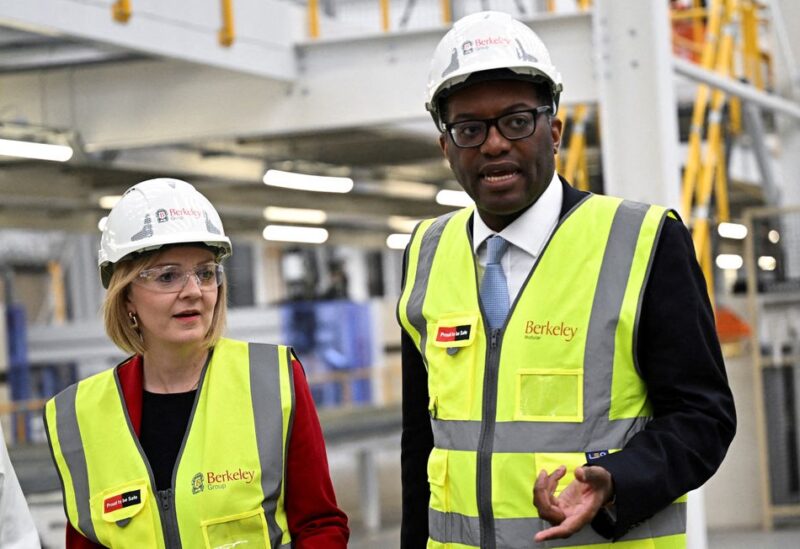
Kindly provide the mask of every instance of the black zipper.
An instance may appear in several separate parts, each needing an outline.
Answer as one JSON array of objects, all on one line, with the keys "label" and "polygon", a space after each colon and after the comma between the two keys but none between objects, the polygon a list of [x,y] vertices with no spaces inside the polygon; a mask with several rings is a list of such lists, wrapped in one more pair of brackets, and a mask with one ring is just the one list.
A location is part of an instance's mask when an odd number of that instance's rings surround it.
[{"label": "black zipper", "polygon": [[493,445],[496,419],[496,398],[499,363],[499,352],[503,329],[490,329],[490,334],[484,373],[482,417],[482,424],[477,453],[477,499],[480,529],[480,545],[482,549],[494,549],[496,544],[495,530],[492,503],[492,481],[491,477]]},{"label": "black zipper", "polygon": [[159,507],[165,540],[165,546],[168,548],[181,546],[177,522],[177,517],[174,502],[174,490],[170,487],[169,489],[158,491],[157,496],[159,503]]}]

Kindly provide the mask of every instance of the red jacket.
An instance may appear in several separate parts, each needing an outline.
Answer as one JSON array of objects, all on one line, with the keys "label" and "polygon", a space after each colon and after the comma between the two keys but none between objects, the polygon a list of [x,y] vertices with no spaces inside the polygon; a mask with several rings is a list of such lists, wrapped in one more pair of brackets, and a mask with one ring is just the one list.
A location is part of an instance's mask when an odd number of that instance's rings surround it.
[{"label": "red jacket", "polygon": [[[301,363],[295,360],[292,363],[295,395],[294,419],[289,444],[286,469],[285,506],[293,549],[331,549],[346,548],[349,535],[346,514],[338,508],[330,478],[324,441],[318,418]],[[138,437],[141,423],[143,386],[143,373],[141,357],[137,356],[120,366],[118,371],[121,386],[131,423]],[[66,549],[92,549],[101,547],[82,536],[67,522]]]}]

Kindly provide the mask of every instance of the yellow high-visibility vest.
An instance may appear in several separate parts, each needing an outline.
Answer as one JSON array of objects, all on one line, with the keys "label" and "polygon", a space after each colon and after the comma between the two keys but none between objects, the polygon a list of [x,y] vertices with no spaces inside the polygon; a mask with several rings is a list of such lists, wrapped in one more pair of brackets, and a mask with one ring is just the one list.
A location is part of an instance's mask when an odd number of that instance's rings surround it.
[{"label": "yellow high-visibility vest", "polygon": [[221,339],[201,375],[191,419],[174,469],[172,489],[157,492],[153,475],[129,420],[116,368],[95,375],[65,389],[46,404],[45,416],[48,438],[63,486],[65,511],[70,524],[85,537],[104,546],[116,548],[147,548],[268,549],[288,548],[291,544],[284,504],[285,482],[285,459],[294,401],[291,359],[289,348]]},{"label": "yellow high-visibility vest", "polygon": [[[398,306],[398,319],[419,350],[427,369],[434,447],[427,463],[430,491],[428,548],[530,548],[536,533],[549,525],[539,517],[531,497],[538,472],[566,465],[569,473],[559,482],[557,494],[574,479],[574,469],[607,452],[617,451],[650,420],[652,412],[645,385],[636,367],[635,341],[642,297],[660,230],[670,210],[603,196],[590,195],[562,218],[515,301],[503,328],[491,331],[484,321],[478,290],[478,277],[469,228],[472,207],[419,224],[409,245],[404,286]],[[614,547],[674,549],[685,546],[685,500],[684,496],[651,519],[632,529]],[[597,548],[609,543],[588,526],[569,538],[546,546]]]}]

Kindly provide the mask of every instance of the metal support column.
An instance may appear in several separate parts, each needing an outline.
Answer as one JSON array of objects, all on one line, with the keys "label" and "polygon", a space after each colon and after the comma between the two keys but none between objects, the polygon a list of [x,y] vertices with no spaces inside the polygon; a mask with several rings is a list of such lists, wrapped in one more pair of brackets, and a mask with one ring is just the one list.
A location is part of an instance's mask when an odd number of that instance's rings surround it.
[{"label": "metal support column", "polygon": [[643,2],[639,0],[597,0],[594,10],[594,46],[601,122],[604,188],[607,194],[674,207],[678,207],[679,197],[678,124],[671,51],[669,14],[667,2]]},{"label": "metal support column", "polygon": [[367,448],[361,448],[358,453],[358,470],[360,490],[360,496],[362,515],[362,519],[366,530],[371,533],[376,532],[380,529],[380,501],[377,459],[374,450]]}]

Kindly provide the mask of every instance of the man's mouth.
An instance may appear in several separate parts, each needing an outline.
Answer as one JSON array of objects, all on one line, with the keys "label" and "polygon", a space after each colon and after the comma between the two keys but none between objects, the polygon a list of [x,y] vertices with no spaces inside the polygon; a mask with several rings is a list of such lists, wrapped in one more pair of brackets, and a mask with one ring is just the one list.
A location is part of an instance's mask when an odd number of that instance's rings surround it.
[{"label": "man's mouth", "polygon": [[481,178],[488,183],[493,184],[500,184],[509,181],[521,173],[520,171],[515,169],[505,169],[503,170],[492,170],[481,174]]}]

